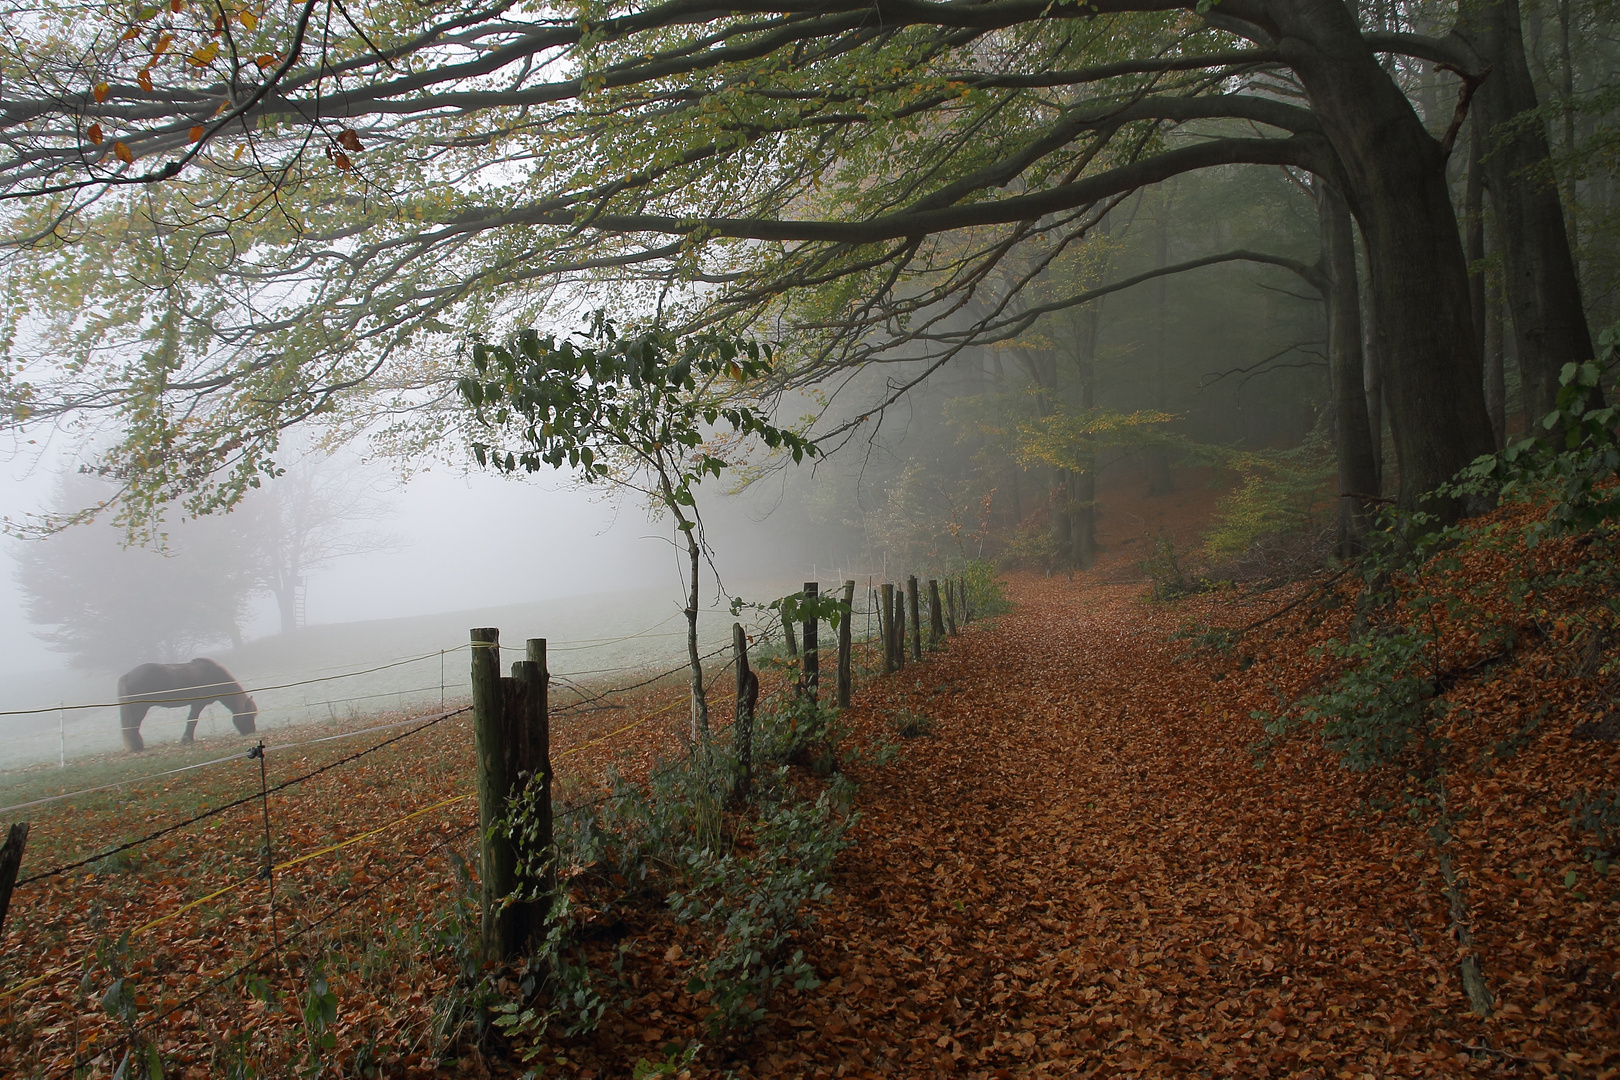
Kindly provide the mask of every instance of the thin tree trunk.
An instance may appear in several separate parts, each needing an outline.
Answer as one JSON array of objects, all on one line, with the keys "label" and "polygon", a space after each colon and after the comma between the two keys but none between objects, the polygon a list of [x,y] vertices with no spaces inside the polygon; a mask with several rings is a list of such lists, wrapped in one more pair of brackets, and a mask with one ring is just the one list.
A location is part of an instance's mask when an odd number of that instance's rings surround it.
[{"label": "thin tree trunk", "polygon": [[[1155,322],[1154,331],[1154,352],[1152,366],[1152,408],[1159,412],[1167,411],[1166,324],[1168,318],[1167,291],[1168,276],[1159,276],[1154,283]],[[1151,445],[1146,448],[1144,456],[1148,482],[1147,491],[1148,496],[1162,496],[1173,491],[1173,479],[1170,468],[1168,448],[1161,445]],[[1155,268],[1163,268],[1168,262],[1168,206],[1161,208],[1155,239]]]}]

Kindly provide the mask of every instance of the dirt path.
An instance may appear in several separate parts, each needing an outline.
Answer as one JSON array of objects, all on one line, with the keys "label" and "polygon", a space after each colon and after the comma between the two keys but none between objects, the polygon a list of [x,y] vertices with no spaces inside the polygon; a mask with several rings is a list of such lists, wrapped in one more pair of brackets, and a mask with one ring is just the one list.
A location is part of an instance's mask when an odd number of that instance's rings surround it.
[{"label": "dirt path", "polygon": [[1019,608],[993,626],[976,625],[941,656],[865,690],[859,711],[869,724],[898,704],[924,711],[939,722],[934,737],[910,740],[897,763],[861,780],[864,822],[809,953],[829,981],[744,1055],[754,1075],[1387,1075],[1462,1071],[1461,992],[1448,972],[1452,950],[1442,912],[1432,896],[1413,897],[1410,884],[1424,873],[1422,849],[1380,848],[1348,811],[1358,803],[1348,775],[1324,769],[1310,801],[1302,800],[1297,770],[1286,785],[1256,768],[1246,747],[1254,721],[1233,719],[1207,677],[1199,687],[1174,661],[1181,649],[1164,641],[1179,617],[1140,602],[1141,586],[1088,586],[1024,578],[1013,589]]}]

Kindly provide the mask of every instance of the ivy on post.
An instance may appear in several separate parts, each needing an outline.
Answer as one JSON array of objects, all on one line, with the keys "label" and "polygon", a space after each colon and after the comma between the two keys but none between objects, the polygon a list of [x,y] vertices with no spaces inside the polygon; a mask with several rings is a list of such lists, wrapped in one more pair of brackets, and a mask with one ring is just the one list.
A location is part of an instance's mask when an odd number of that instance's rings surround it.
[{"label": "ivy on post", "polygon": [[819,582],[804,582],[802,595],[804,599],[802,680],[805,692],[812,702],[819,702],[819,618],[818,614]]}]

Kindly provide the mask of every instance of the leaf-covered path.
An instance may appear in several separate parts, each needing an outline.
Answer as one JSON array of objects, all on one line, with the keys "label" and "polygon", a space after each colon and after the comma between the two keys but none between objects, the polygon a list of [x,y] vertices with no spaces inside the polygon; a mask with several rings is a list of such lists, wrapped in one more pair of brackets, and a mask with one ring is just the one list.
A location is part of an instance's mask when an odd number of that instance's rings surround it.
[{"label": "leaf-covered path", "polygon": [[[1318,749],[1262,771],[1248,748],[1259,728],[1236,699],[1248,691],[1183,658],[1185,645],[1165,640],[1187,614],[1144,603],[1140,585],[1077,585],[1027,578],[1015,583],[1016,610],[990,624],[975,624],[941,654],[864,690],[857,712],[869,728],[903,705],[935,718],[934,736],[909,740],[895,763],[861,777],[864,820],[807,952],[828,982],[799,1000],[727,1064],[755,1075],[1112,1075],[1373,1076],[1536,1071],[1611,1076],[1615,1018],[1575,999],[1552,1011],[1539,983],[1561,981],[1568,964],[1558,941],[1544,942],[1546,979],[1519,977],[1506,997],[1507,1043],[1472,1019],[1456,973],[1456,949],[1433,855],[1421,830],[1368,811],[1361,782]],[[1283,632],[1276,659],[1303,656]]]}]

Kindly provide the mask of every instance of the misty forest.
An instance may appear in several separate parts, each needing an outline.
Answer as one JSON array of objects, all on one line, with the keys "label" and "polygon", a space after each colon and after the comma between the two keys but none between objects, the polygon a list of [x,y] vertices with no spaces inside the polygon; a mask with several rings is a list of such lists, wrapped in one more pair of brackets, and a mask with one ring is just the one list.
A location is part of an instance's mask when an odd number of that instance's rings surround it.
[{"label": "misty forest", "polygon": [[17,630],[0,679],[0,1073],[21,1077],[1307,1077],[1620,1075],[1620,196],[1620,8],[1608,0],[790,0],[759,4],[366,0],[0,0],[0,400],[10,486],[1,509]]}]

